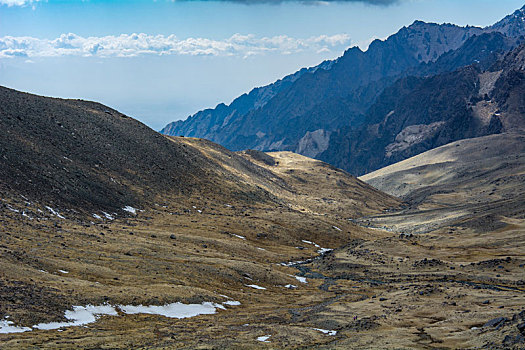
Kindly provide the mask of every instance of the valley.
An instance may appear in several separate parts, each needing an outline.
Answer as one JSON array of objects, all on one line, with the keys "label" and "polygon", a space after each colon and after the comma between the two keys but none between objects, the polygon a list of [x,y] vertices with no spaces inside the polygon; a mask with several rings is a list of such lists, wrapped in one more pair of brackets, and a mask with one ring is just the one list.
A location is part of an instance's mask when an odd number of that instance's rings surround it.
[{"label": "valley", "polygon": [[[383,193],[328,164],[289,152],[264,153],[259,151],[232,152],[206,140],[163,136],[158,142],[193,155],[196,178],[178,177],[178,188],[188,188],[187,192],[155,192],[156,183],[149,183],[150,195],[143,197],[141,169],[133,164],[135,177],[127,179],[125,198],[139,198],[139,202],[121,202],[120,208],[85,206],[74,200],[77,187],[71,187],[67,202],[53,196],[49,201],[15,187],[19,177],[4,178],[2,189],[0,245],[1,316],[0,347],[8,349],[43,348],[181,348],[316,348],[320,349],[373,348],[520,348],[522,336],[517,326],[525,321],[525,273],[523,203],[523,136],[494,135],[489,143],[482,139],[465,140],[439,148],[361,178],[387,193]],[[113,311],[81,326],[65,326],[54,329],[28,329],[53,322],[70,322],[64,317],[66,310],[89,305],[113,307]],[[183,318],[167,311],[160,315],[144,313],[148,306],[177,305],[173,303],[209,305],[206,313]],[[70,174],[68,166],[91,168],[100,161],[68,152],[63,174]],[[113,170],[116,183],[123,183],[129,171]],[[26,173],[31,183],[42,180],[40,172]],[[8,327],[28,327],[25,332],[9,333]],[[143,313],[129,314],[130,306],[142,306]],[[129,123],[128,119],[114,116],[111,123]],[[472,158],[480,143],[495,146],[482,149]],[[75,137],[69,133],[64,144],[75,143]],[[106,118],[94,110],[89,118]],[[55,127],[68,130],[68,120]],[[36,96],[38,103],[55,103]],[[199,186],[200,177],[210,181]],[[129,132],[138,133],[134,125]]]}]

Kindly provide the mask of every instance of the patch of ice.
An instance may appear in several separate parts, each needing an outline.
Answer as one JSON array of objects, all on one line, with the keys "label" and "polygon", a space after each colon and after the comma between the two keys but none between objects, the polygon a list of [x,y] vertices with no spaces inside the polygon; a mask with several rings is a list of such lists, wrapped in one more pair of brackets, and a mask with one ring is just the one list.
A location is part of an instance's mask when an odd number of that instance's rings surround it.
[{"label": "patch of ice", "polygon": [[92,215],[95,219],[102,220],[102,217],[97,214],[94,214]]},{"label": "patch of ice", "polygon": [[74,306],[72,311],[68,309],[65,313],[65,318],[69,320],[69,322],[61,322],[41,323],[32,327],[36,329],[47,330],[58,329],[63,327],[76,326],[82,326],[91,323],[95,322],[99,316],[104,315],[117,316],[118,314],[114,307],[110,305],[102,305],[98,306],[90,305],[85,306]]},{"label": "patch of ice", "polygon": [[123,210],[133,214],[133,215],[137,215],[136,214],[137,209],[133,207],[129,206],[124,206],[126,207],[122,208]]},{"label": "patch of ice", "polygon": [[57,270],[60,272],[64,274],[68,274],[69,272],[65,270]]},{"label": "patch of ice", "polygon": [[245,240],[247,239],[243,236],[235,234],[231,234],[232,236]]},{"label": "patch of ice", "polygon": [[120,305],[119,307],[125,314],[138,314],[142,313],[147,314],[160,315],[171,318],[179,318],[177,319],[192,317],[204,314],[216,314],[217,304],[209,302],[204,302],[201,304],[185,304],[178,302],[161,306],[146,306],[140,305],[136,306],[132,305]]},{"label": "patch of ice", "polygon": [[295,289],[298,287],[292,284],[288,284],[284,286],[286,288],[291,289]]},{"label": "patch of ice", "polygon": [[197,212],[202,213],[202,210],[197,210]]},{"label": "patch of ice", "polygon": [[108,213],[104,212],[102,212],[107,219],[110,220],[114,220],[114,217]]},{"label": "patch of ice", "polygon": [[264,342],[271,342],[268,339],[272,336],[270,335],[264,335],[266,336],[261,336],[257,338],[257,341]]},{"label": "patch of ice", "polygon": [[220,296],[228,299],[232,299],[232,298],[225,295],[221,295],[223,294],[219,295]]},{"label": "patch of ice", "polygon": [[259,250],[266,251],[266,249],[258,247],[255,247]]},{"label": "patch of ice", "polygon": [[334,249],[324,248],[320,248],[317,252],[320,254],[324,254],[333,250]]},{"label": "patch of ice", "polygon": [[262,290],[267,290],[265,289],[267,288],[263,287],[253,284],[249,285],[245,285],[247,286],[255,289]]},{"label": "patch of ice", "polygon": [[335,230],[339,231],[343,231],[338,227],[336,226],[332,226]]},{"label": "patch of ice", "polygon": [[221,304],[225,305],[234,306],[238,306],[242,304],[238,301],[234,301],[230,300],[225,302],[224,302]]},{"label": "patch of ice", "polygon": [[312,328],[315,330],[323,333],[330,336],[335,336],[337,333],[337,331],[333,330],[328,330],[316,328]]}]

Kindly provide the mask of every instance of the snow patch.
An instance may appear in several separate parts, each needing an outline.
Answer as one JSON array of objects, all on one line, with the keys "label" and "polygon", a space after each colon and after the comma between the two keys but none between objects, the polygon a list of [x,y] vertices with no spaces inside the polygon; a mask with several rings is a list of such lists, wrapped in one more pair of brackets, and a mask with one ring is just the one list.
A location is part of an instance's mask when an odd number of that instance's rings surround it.
[{"label": "snow patch", "polygon": [[94,214],[92,215],[95,219],[102,220],[102,217],[97,214]]},{"label": "snow patch", "polygon": [[65,322],[58,322],[42,323],[29,327],[25,327],[13,326],[13,322],[8,320],[0,320],[0,334],[15,333],[30,331],[34,329],[47,330],[54,330],[74,326],[84,326],[88,324],[96,322],[99,317],[104,315],[111,316],[118,316],[117,308],[126,314],[138,314],[142,313],[147,314],[159,315],[171,318],[185,318],[205,314],[215,314],[217,309],[227,309],[224,305],[233,306],[241,305],[241,302],[231,300],[220,304],[209,302],[204,302],[201,304],[183,304],[179,302],[160,306],[146,306],[140,305],[136,306],[130,305],[120,305],[116,307],[109,305],[102,305],[96,306],[92,305],[82,306],[73,306],[73,310],[67,310],[64,317],[69,321]]},{"label": "snow patch", "polygon": [[260,290],[267,290],[265,289],[267,288],[263,287],[253,284],[249,285],[245,285],[248,287],[249,287]]},{"label": "snow patch", "polygon": [[302,240],[302,242],[308,244],[313,245],[318,248],[321,248],[319,245],[313,242],[306,240]]},{"label": "snow patch", "polygon": [[161,306],[146,306],[140,305],[136,306],[132,305],[120,305],[119,307],[125,314],[148,314],[159,315],[171,318],[179,318],[177,319],[192,317],[204,314],[216,314],[217,304],[209,302],[204,302],[201,304],[185,304],[178,302]]},{"label": "snow patch", "polygon": [[261,336],[257,338],[257,341],[264,342],[271,342],[268,339],[272,336],[270,335],[264,335],[266,336]]},{"label": "snow patch", "polygon": [[64,274],[68,274],[69,272],[65,270],[58,270],[59,272]]},{"label": "snow patch", "polygon": [[230,234],[233,236],[239,238],[243,240],[245,240],[247,239],[243,236],[235,234]]},{"label": "snow patch", "polygon": [[109,220],[114,220],[114,217],[113,216],[106,212],[102,212],[105,217]]},{"label": "snow patch", "polygon": [[335,336],[337,333],[337,331],[333,330],[328,330],[316,328],[312,328],[315,330],[323,333],[330,336]]},{"label": "snow patch", "polygon": [[296,276],[291,276],[294,277],[300,282],[306,284],[308,283],[306,279],[306,277]]},{"label": "snow patch", "polygon": [[133,207],[129,206],[125,206],[125,207],[121,209],[125,211],[126,211],[134,215],[136,215],[137,209]]},{"label": "snow patch", "polygon": [[28,327],[23,327],[13,326],[13,322],[8,320],[0,320],[0,334],[17,333],[25,332],[27,331],[31,331],[32,329]]},{"label": "snow patch", "polygon": [[339,231],[343,231],[338,227],[336,226],[332,226],[335,230]]},{"label": "snow patch", "polygon": [[91,305],[85,306],[74,306],[72,311],[68,309],[65,313],[65,318],[69,320],[69,322],[61,322],[41,323],[32,327],[36,329],[49,330],[57,329],[71,326],[80,326],[95,322],[99,316],[106,315],[117,316],[118,314],[114,307],[110,305],[101,305],[97,306]]},{"label": "snow patch", "polygon": [[54,215],[62,219],[66,219],[65,217],[59,214],[59,212],[48,206],[45,207]]}]

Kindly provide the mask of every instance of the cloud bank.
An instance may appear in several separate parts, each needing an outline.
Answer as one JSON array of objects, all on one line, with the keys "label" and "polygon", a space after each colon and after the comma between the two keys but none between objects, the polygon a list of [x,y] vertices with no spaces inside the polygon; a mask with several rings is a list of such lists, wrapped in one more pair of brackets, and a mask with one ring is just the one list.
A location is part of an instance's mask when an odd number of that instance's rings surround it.
[{"label": "cloud bank", "polygon": [[247,35],[236,34],[224,40],[216,40],[205,38],[195,38],[179,39],[174,35],[166,36],[162,35],[134,34],[122,34],[118,36],[84,37],[69,33],[54,39],[42,39],[30,37],[19,37],[5,36],[0,38],[0,58],[17,57],[54,57],[69,56],[92,57],[134,57],[142,55],[196,55],[219,56],[238,56],[245,57],[270,53],[285,54],[290,54],[302,52],[324,52],[345,47],[350,44],[350,38],[348,34],[321,35],[304,39],[282,35],[271,37],[257,37],[251,34]]},{"label": "cloud bank", "polygon": [[41,0],[0,0],[0,5],[5,5],[9,7],[14,6],[24,6],[34,3],[32,2],[37,2]]},{"label": "cloud bank", "polygon": [[[286,2],[296,2],[308,4],[313,4],[335,2],[356,2],[374,5],[388,5],[399,2],[401,0],[170,0],[173,2],[182,1],[193,2],[197,1],[202,2],[209,1],[226,2],[230,2],[249,5],[252,4],[269,4],[273,3],[276,4]],[[7,5],[8,7],[15,6],[25,6],[41,0],[0,0],[0,5]]]}]

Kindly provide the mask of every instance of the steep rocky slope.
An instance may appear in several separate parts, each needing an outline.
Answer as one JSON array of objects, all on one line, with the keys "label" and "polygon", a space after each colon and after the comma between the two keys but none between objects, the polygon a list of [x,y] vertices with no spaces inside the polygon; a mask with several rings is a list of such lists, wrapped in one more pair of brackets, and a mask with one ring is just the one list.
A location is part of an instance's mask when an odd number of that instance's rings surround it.
[{"label": "steep rocky slope", "polygon": [[[209,144],[206,149],[215,149],[215,158],[184,138],[169,138],[154,131],[139,122],[103,105],[89,101],[55,99],[28,94],[5,88],[0,88],[0,125],[5,137],[0,139],[0,189],[5,199],[13,194],[22,196],[29,202],[40,202],[40,209],[47,212],[52,209],[66,216],[81,213],[116,213],[125,214],[122,208],[150,206],[155,202],[163,202],[171,198],[182,200],[220,198],[224,201],[263,202],[281,203],[283,199],[273,194],[289,191],[287,183],[277,175],[217,145]],[[365,185],[364,191],[375,197],[386,199],[382,194]],[[354,183],[356,179],[344,174],[347,183]]]},{"label": "steep rocky slope", "polygon": [[352,127],[343,128],[333,135],[329,147],[319,158],[355,174],[361,175],[428,150],[460,139],[504,132],[515,132],[523,129],[525,125],[523,114],[523,79],[522,58],[525,46],[520,46],[485,71],[477,64],[451,72],[425,78],[408,77],[400,80],[386,90],[368,112],[366,117],[367,123],[358,128]]}]

